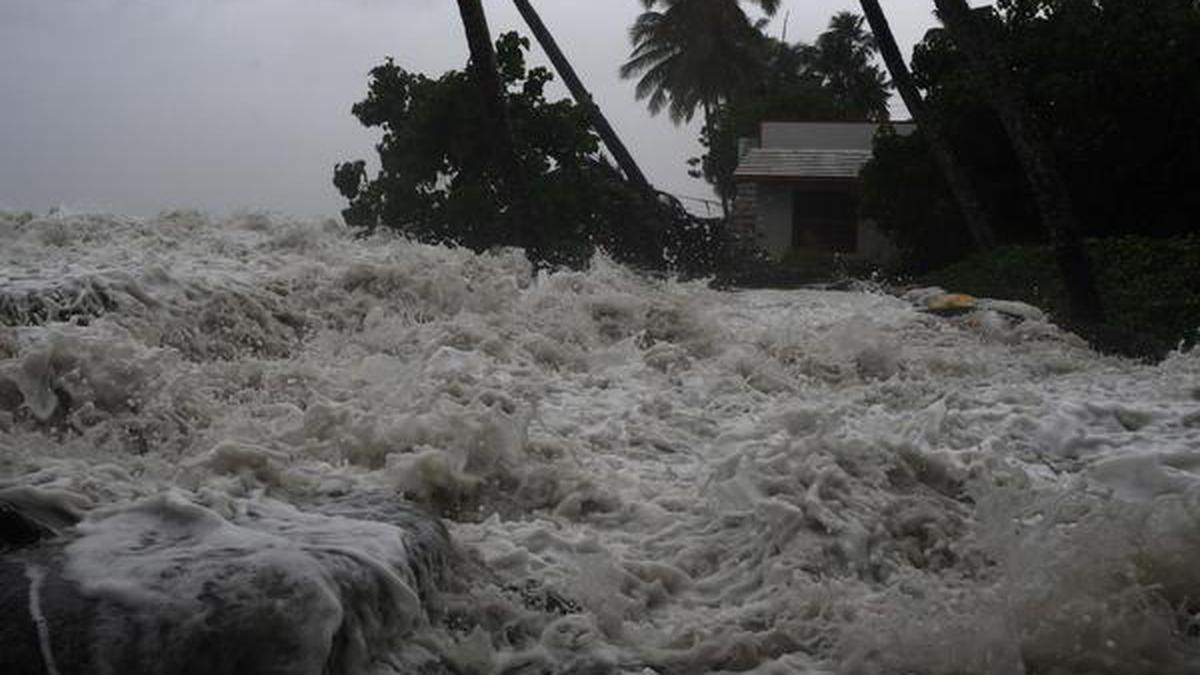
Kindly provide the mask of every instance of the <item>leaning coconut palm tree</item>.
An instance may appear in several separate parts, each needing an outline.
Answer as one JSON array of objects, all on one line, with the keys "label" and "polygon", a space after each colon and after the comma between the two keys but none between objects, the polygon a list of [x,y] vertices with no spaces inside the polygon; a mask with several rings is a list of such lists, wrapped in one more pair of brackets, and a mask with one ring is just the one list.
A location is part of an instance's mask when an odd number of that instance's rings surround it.
[{"label": "leaning coconut palm tree", "polygon": [[996,237],[988,215],[979,197],[972,178],[948,140],[943,123],[936,110],[928,106],[920,93],[906,64],[878,0],[860,0],[860,4],[875,39],[875,43],[887,67],[893,83],[913,118],[928,142],[931,154],[957,201],[976,249],[987,250],[995,246]]},{"label": "leaning coconut palm tree", "polygon": [[[634,50],[619,71],[624,78],[639,78],[635,91],[639,99],[646,99],[652,115],[667,110],[675,123],[690,121],[700,108],[706,116],[738,86],[754,75],[761,66],[760,52],[764,37],[736,0],[641,0],[646,11],[639,16],[629,31]],[[755,0],[754,4],[770,15],[777,11],[781,0]]]},{"label": "leaning coconut palm tree", "polygon": [[514,0],[514,4],[555,68],[577,104],[587,111],[592,122],[593,127],[601,137],[628,180],[645,193],[653,193],[654,189],[613,127],[595,102],[554,38],[529,0]]}]

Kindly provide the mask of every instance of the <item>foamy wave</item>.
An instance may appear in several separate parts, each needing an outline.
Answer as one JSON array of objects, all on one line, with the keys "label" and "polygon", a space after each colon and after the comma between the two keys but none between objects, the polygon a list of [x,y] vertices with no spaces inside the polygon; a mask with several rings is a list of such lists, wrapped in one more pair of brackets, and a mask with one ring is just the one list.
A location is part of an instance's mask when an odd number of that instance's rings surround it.
[{"label": "foamy wave", "polygon": [[[43,218],[0,215],[0,462],[7,503],[34,537],[57,531],[61,552],[37,561],[41,611],[60,578],[113,612],[99,616],[108,636],[191,615],[233,634],[305,645],[285,667],[296,672],[497,672],[1185,673],[1198,669],[1194,521],[1200,485],[1200,352],[1177,353],[1156,367],[1096,355],[1031,308],[984,303],[981,311],[947,321],[883,293],[814,291],[723,293],[699,284],[647,279],[600,256],[584,271],[534,271],[515,249],[479,254],[382,235],[361,240],[335,224],[248,213],[221,222],[187,211],[146,219],[63,213]],[[284,666],[250,659],[247,669]]]}]

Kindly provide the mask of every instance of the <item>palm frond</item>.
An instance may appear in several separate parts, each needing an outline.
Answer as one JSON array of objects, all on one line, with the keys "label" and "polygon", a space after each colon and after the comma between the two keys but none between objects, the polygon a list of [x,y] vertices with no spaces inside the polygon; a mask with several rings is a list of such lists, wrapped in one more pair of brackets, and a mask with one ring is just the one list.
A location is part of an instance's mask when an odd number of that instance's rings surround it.
[{"label": "palm frond", "polygon": [[[643,11],[628,30],[633,50],[618,71],[626,79],[639,78],[635,90],[638,100],[646,100],[652,115],[666,109],[675,123],[690,120],[700,106],[710,106],[724,99],[757,69],[761,69],[764,36],[743,10],[738,0],[642,0]],[[781,0],[753,0],[764,12],[772,13],[778,9]]]}]

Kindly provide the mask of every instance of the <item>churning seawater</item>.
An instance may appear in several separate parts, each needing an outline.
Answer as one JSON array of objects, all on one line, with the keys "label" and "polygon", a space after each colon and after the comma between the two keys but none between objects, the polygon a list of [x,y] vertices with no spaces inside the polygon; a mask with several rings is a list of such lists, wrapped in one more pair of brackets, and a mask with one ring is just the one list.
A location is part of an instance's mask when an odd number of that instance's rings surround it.
[{"label": "churning seawater", "polygon": [[885,293],[814,291],[718,292],[700,284],[647,279],[599,256],[585,272],[534,273],[517,250],[478,254],[385,236],[357,239],[335,224],[251,214],[219,222],[190,211],[146,219],[64,214],[32,219],[0,215],[0,505],[56,536],[0,546],[7,630],[8,665],[43,672],[498,673],[1043,674],[1200,673],[1200,351],[1177,352],[1155,366],[1097,354],[1028,307],[1006,306],[947,320]]}]

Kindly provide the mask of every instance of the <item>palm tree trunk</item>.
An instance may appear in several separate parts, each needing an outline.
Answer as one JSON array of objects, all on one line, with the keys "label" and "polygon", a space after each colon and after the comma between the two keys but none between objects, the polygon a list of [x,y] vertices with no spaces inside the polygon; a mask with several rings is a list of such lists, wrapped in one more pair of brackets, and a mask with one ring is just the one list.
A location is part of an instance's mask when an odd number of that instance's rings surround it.
[{"label": "palm tree trunk", "polygon": [[[720,105],[719,102],[713,102],[705,99],[702,104],[702,110],[704,117],[704,123],[706,127],[710,121],[715,109]],[[719,190],[717,190],[721,205],[723,218],[728,222],[730,218],[732,207],[729,197]]]},{"label": "palm tree trunk", "polygon": [[985,26],[964,0],[934,0],[939,16],[970,65],[985,85],[991,103],[1007,133],[1015,153],[1022,165],[1045,226],[1049,233],[1068,298],[1070,313],[1076,322],[1098,324],[1104,321],[1103,307],[1096,286],[1092,268],[1083,243],[1083,231],[1048,144],[1032,126],[1030,112],[1021,88],[1008,72],[1008,65],[999,50],[1000,46],[988,33]]},{"label": "palm tree trunk", "polygon": [[593,126],[629,181],[645,192],[653,194],[654,190],[642,171],[582,82],[566,57],[532,5],[528,0],[513,0],[516,7],[535,36],[577,104],[588,112]]},{"label": "palm tree trunk", "polygon": [[529,219],[530,193],[517,159],[510,117],[490,32],[480,0],[457,0],[470,52],[470,71],[480,91],[486,121],[490,126],[488,135],[492,144],[491,150],[502,189],[507,192],[511,201],[513,216],[508,223],[516,245],[525,247],[531,258],[539,256],[536,233],[528,228],[537,224]]},{"label": "palm tree trunk", "polygon": [[957,201],[972,239],[977,249],[983,251],[994,247],[996,243],[995,232],[979,197],[969,173],[954,151],[945,133],[944,125],[936,111],[925,105],[895,40],[878,0],[860,0],[861,7],[874,35],[878,47],[895,85],[910,113],[927,140],[933,157]]}]

